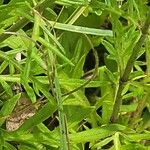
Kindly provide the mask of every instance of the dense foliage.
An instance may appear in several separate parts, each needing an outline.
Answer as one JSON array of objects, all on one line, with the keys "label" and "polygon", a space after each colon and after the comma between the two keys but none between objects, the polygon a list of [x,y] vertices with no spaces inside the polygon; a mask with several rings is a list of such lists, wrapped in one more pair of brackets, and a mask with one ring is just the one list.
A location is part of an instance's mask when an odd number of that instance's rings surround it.
[{"label": "dense foliage", "polygon": [[150,35],[148,34],[150,22],[150,8],[148,0],[44,0],[0,0],[0,149],[9,150],[53,150],[57,149],[66,150],[98,150],[102,149],[117,150],[145,150],[150,149],[150,83]]}]

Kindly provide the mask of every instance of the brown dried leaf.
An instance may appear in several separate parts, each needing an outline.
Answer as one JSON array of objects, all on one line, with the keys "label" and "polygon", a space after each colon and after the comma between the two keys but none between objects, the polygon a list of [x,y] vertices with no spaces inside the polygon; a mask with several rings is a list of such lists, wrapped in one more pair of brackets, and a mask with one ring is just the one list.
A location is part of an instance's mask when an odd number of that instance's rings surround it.
[{"label": "brown dried leaf", "polygon": [[18,129],[25,121],[26,120],[33,116],[35,114],[36,110],[35,106],[32,104],[30,100],[24,97],[20,99],[14,110],[10,116],[6,119],[6,129],[9,131],[13,131]]}]

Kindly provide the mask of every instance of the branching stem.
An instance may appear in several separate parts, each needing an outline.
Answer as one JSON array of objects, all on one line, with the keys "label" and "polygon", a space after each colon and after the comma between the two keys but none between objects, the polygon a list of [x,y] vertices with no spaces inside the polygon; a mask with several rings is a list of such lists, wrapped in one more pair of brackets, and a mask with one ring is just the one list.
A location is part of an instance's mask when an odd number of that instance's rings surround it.
[{"label": "branching stem", "polygon": [[116,122],[118,120],[118,116],[121,104],[122,104],[122,96],[121,96],[123,88],[124,88],[124,84],[128,81],[130,73],[131,73],[134,63],[136,60],[138,56],[140,50],[147,36],[150,25],[150,10],[149,10],[146,20],[141,30],[141,34],[142,33],[140,38],[133,49],[133,51],[127,63],[126,67],[122,76],[120,77],[119,86],[116,97],[115,102],[113,109],[112,118],[112,122]]}]

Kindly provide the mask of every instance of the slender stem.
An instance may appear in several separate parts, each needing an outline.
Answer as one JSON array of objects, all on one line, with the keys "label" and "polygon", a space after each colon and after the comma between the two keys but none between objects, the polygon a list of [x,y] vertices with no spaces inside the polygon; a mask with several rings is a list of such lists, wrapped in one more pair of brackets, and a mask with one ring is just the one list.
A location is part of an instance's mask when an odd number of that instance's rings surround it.
[{"label": "slender stem", "polygon": [[146,61],[147,67],[146,72],[148,77],[150,77],[150,35],[148,35],[146,42],[146,47],[145,45],[146,49]]},{"label": "slender stem", "polygon": [[119,86],[116,97],[115,102],[113,109],[112,116],[112,122],[116,122],[118,119],[118,115],[120,108],[120,107],[122,103],[122,98],[121,94],[124,87],[125,82],[127,82],[130,74],[132,70],[134,63],[136,60],[138,56],[140,50],[145,40],[145,39],[147,36],[150,24],[150,10],[149,10],[146,20],[143,27],[142,26],[141,33],[142,33],[140,38],[133,49],[133,51],[127,63],[126,67],[122,76],[120,77]]},{"label": "slender stem", "polygon": [[67,124],[66,116],[64,112],[62,97],[60,86],[57,74],[57,72],[55,69],[54,85],[55,83],[56,93],[56,98],[58,105],[58,115],[59,119],[60,135],[60,150],[69,150],[70,148],[68,135]]},{"label": "slender stem", "polygon": [[121,81],[119,84],[118,90],[116,96],[115,103],[113,108],[112,117],[111,118],[112,122],[116,122],[118,118],[118,114],[120,109],[120,107],[122,104],[122,98],[121,94],[124,87],[124,85]]},{"label": "slender stem", "polygon": [[131,71],[133,67],[134,63],[138,56],[140,50],[145,40],[145,39],[147,36],[150,24],[150,10],[149,10],[144,26],[142,27],[142,31],[141,29],[142,34],[140,38],[133,49],[133,51],[128,61],[123,75],[121,79],[122,81],[126,82],[128,79]]},{"label": "slender stem", "polygon": [[[67,121],[65,113],[64,114],[63,103],[62,98],[61,89],[58,77],[56,65],[55,59],[55,55],[49,50],[47,48],[48,56],[47,58],[45,57],[47,65],[47,73],[48,77],[51,90],[55,100],[57,101],[58,109],[59,126],[60,132],[60,150],[67,150],[71,149],[68,147],[70,146],[69,143],[68,133],[67,126]],[[47,35],[45,35],[47,42],[49,42]]]}]

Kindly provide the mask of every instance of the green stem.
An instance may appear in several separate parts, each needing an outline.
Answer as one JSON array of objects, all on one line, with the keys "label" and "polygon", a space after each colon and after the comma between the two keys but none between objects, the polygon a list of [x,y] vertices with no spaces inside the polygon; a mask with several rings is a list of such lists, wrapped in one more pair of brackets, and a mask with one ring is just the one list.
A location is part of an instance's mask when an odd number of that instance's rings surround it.
[{"label": "green stem", "polygon": [[[47,49],[48,55],[48,57],[45,57],[47,65],[47,71],[50,87],[55,100],[57,101],[58,109],[59,126],[60,132],[60,150],[69,150],[70,148],[69,140],[68,135],[67,125],[67,121],[63,106],[63,103],[61,89],[58,76],[57,71],[55,59],[55,56],[52,51]],[[45,37],[48,43],[49,42],[50,42],[47,35],[45,33]]]},{"label": "green stem", "polygon": [[147,38],[146,43],[146,47],[145,45],[146,49],[146,60],[147,68],[146,72],[148,77],[150,77],[150,34]]},{"label": "green stem", "polygon": [[146,37],[147,37],[148,31],[150,24],[150,9],[148,15],[148,16],[143,27],[142,28],[141,33],[142,31],[142,34],[140,38],[133,49],[133,51],[128,61],[123,75],[121,79],[122,81],[126,82],[128,79],[131,71],[133,67],[134,63],[138,56],[140,50],[144,42]]},{"label": "green stem", "polygon": [[55,97],[57,101],[58,105],[58,115],[59,119],[60,135],[60,150],[69,150],[70,148],[68,135],[67,124],[66,116],[64,112],[63,105],[61,90],[58,77],[56,67],[55,69],[55,73],[54,82],[56,91],[55,94],[56,96]]},{"label": "green stem", "polygon": [[121,81],[119,84],[118,90],[116,96],[115,103],[113,107],[112,117],[111,118],[112,122],[116,122],[118,119],[118,115],[120,108],[120,107],[122,104],[122,98],[121,94],[124,87],[124,85]]},{"label": "green stem", "polygon": [[146,37],[147,37],[148,31],[150,24],[150,10],[149,10],[146,20],[143,27],[142,28],[141,33],[142,33],[140,38],[133,49],[133,51],[127,63],[126,67],[122,76],[120,77],[119,86],[116,97],[115,102],[113,109],[112,116],[112,122],[116,122],[118,120],[118,116],[120,109],[120,107],[122,103],[122,95],[121,97],[122,91],[124,87],[125,82],[127,82],[130,74],[132,70],[134,63],[136,60],[138,56],[140,50],[144,42]]}]

